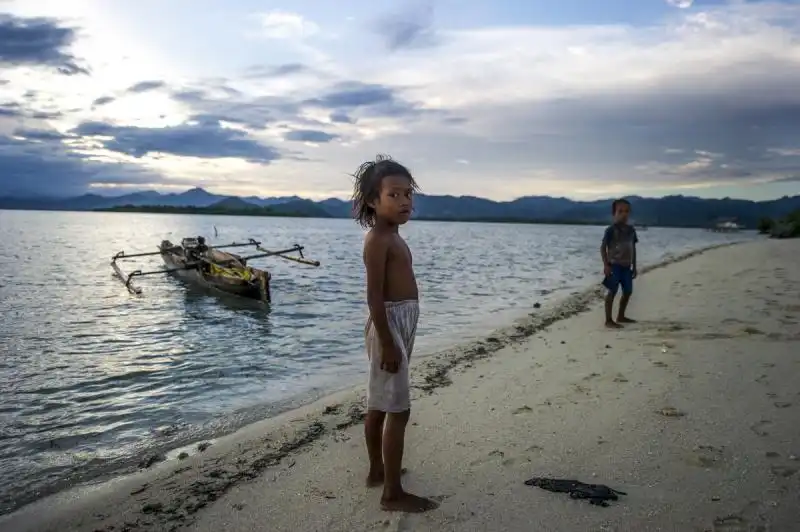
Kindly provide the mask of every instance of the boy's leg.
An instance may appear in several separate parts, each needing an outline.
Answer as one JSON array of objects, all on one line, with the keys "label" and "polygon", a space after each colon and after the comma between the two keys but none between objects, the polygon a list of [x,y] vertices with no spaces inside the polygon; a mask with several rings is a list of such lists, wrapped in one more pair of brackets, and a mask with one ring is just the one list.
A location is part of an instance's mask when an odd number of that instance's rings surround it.
[{"label": "boy's leg", "polygon": [[385,388],[389,374],[380,369],[380,343],[373,325],[370,320],[367,325],[365,337],[367,354],[369,361],[369,372],[367,390],[367,413],[365,421],[365,439],[369,462],[369,470],[366,482],[367,486],[374,487],[382,484],[384,477],[384,469],[382,457],[382,437],[386,415]]},{"label": "boy's leg", "polygon": [[383,494],[381,500],[381,505],[384,510],[417,513],[428,511],[437,508],[438,504],[431,500],[406,492],[403,488],[401,479],[405,432],[410,415],[410,411],[397,413],[387,413],[385,431],[383,438],[383,454],[385,474]]},{"label": "boy's leg", "polygon": [[604,279],[602,284],[606,287],[607,291],[605,298],[605,326],[609,328],[621,328],[621,326],[613,320],[612,316],[614,300],[619,287],[619,278],[617,274],[617,269],[616,265],[612,265],[611,270],[611,275]]},{"label": "boy's leg", "polygon": [[620,283],[622,287],[622,294],[619,306],[617,320],[618,323],[634,323],[637,321],[626,317],[625,313],[633,290],[633,284],[632,271],[630,268],[626,268],[622,274],[620,279]]},{"label": "boy's leg", "polygon": [[605,297],[605,326],[609,328],[621,328],[621,326],[613,320],[612,316],[614,300],[619,287],[619,278],[617,274],[617,268],[612,265],[612,274],[604,283],[607,289],[607,293]]},{"label": "boy's leg", "polygon": [[373,487],[381,485],[384,481],[384,465],[382,455],[382,437],[384,429],[384,423],[386,416],[385,412],[377,410],[368,410],[365,421],[365,438],[369,461],[369,471],[366,482],[368,487]]},{"label": "boy's leg", "polygon": [[605,326],[611,328],[622,328],[619,324],[615,323],[612,318],[613,306],[616,291],[608,290],[605,299]]}]

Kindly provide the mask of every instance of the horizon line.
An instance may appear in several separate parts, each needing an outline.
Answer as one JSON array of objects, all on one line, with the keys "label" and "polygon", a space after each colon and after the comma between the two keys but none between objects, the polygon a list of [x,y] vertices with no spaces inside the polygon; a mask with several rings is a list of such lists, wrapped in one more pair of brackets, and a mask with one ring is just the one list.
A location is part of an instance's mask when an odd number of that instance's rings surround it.
[{"label": "horizon line", "polygon": [[[704,201],[720,201],[724,200],[743,201],[754,203],[762,203],[800,197],[800,194],[790,196],[784,195],[769,199],[757,200],[727,196],[711,198],[679,194],[673,194],[662,196],[644,196],[636,194],[613,196],[594,199],[574,199],[563,196],[537,195],[520,196],[509,200],[494,200],[489,198],[473,195],[431,194],[420,193],[417,195],[431,197],[449,197],[457,199],[472,198],[497,203],[509,203],[528,198],[544,198],[558,200],[566,200],[575,203],[591,203],[624,198],[635,198],[647,200],[661,200],[669,198],[677,198],[696,199]],[[243,196],[220,194],[210,192],[203,187],[193,186],[181,192],[162,192],[152,189],[148,189],[117,195],[106,195],[90,192],[74,196],[14,195],[0,195],[0,199],[27,200],[61,201],[90,196],[110,199],[145,193],[153,193],[163,196],[177,196],[193,191],[198,191],[223,198],[257,198],[261,200],[283,198],[296,198],[317,203],[322,201],[333,200],[348,202],[350,198],[344,198],[332,196],[318,200],[314,200],[294,194],[287,196],[259,196],[251,195]]]}]

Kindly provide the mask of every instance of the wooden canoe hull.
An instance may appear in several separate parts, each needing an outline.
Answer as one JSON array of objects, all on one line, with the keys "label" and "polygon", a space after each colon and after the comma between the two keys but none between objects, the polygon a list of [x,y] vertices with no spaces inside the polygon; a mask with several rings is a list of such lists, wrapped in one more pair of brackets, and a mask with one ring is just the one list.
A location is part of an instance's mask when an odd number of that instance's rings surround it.
[{"label": "wooden canoe hull", "polygon": [[[250,280],[232,278],[220,275],[215,275],[206,269],[189,269],[170,272],[175,276],[186,281],[211,289],[245,298],[270,302],[269,273],[265,271],[243,264],[239,256],[217,250],[211,250],[208,254],[208,258],[213,261],[220,261],[237,260],[236,266],[247,268],[251,274]],[[159,247],[162,259],[168,269],[185,267],[189,262],[182,247],[173,245],[168,242],[163,242]]]}]

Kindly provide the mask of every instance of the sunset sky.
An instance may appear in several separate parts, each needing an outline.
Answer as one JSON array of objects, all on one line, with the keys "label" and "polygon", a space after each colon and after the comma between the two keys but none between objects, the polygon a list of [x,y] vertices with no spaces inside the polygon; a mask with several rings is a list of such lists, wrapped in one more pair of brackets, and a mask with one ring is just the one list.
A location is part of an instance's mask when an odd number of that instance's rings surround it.
[{"label": "sunset sky", "polygon": [[323,0],[267,1],[243,0],[0,0],[0,195],[118,194],[138,190],[180,191],[196,186],[221,194],[273,196],[295,194],[314,199],[349,196],[352,173],[361,161],[386,152],[410,167],[425,193],[481,196],[501,200],[526,195],[550,195],[584,199],[630,194],[657,196],[669,194],[764,199],[800,193],[800,2],[653,0],[386,0]]}]

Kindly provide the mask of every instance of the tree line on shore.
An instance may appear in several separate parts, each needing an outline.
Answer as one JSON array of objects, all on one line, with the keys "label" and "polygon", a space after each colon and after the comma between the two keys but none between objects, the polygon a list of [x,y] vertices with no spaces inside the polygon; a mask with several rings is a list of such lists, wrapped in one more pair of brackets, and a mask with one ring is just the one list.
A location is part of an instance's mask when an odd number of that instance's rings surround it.
[{"label": "tree line on shore", "polygon": [[762,234],[767,234],[774,238],[796,238],[800,237],[800,210],[796,210],[783,218],[775,219],[765,217],[760,220],[758,224],[758,231]]}]

